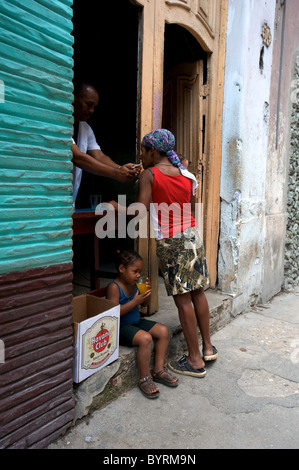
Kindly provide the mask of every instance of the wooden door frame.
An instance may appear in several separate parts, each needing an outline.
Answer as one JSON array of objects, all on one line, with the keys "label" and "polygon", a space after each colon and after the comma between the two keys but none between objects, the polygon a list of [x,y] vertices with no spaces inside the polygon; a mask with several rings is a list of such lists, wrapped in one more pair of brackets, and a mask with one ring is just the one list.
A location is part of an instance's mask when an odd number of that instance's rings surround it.
[{"label": "wooden door frame", "polygon": [[[217,7],[215,14],[215,26],[214,31],[206,24],[203,18],[192,14],[192,7],[195,3],[190,1],[186,4],[169,0],[135,0],[135,4],[143,7],[140,22],[140,31],[142,31],[140,42],[140,55],[141,59],[140,70],[140,121],[138,142],[140,142],[143,136],[154,129],[161,127],[163,104],[163,89],[164,39],[165,23],[178,24],[189,30],[208,54],[208,66],[209,74],[208,79],[209,95],[207,129],[206,153],[208,157],[208,164],[206,184],[208,190],[206,194],[205,221],[206,231],[205,235],[206,243],[205,249],[210,277],[210,286],[215,289],[217,281],[217,269],[220,205],[220,181],[222,146],[222,120],[226,33],[226,28],[228,0],[217,0]],[[149,310],[149,314],[158,310],[158,287],[157,264],[154,239],[150,238],[147,240],[139,240],[139,250],[144,258],[150,274],[154,294]]]}]

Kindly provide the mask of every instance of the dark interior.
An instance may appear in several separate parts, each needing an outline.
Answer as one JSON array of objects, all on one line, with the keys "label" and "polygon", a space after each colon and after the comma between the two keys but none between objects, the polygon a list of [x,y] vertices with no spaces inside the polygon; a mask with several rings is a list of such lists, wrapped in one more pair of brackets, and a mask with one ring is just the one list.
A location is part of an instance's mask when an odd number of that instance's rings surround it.
[{"label": "dark interior", "polygon": [[[137,135],[136,131],[138,122],[137,111],[138,50],[138,26],[140,9],[128,0],[115,0],[111,2],[95,2],[91,0],[74,0],[73,6],[74,14],[73,20],[74,26],[74,79],[92,83],[97,89],[99,93],[99,104],[94,115],[89,121],[95,133],[97,140],[103,151],[119,164],[138,161],[139,150],[136,145]],[[193,62],[202,58],[206,62],[207,55],[192,34],[180,25],[165,24],[165,33],[164,69],[165,73],[174,66],[182,62]],[[102,194],[104,201],[117,199],[118,194],[126,194],[128,203],[132,202],[135,197],[135,183],[123,184],[111,179],[98,176],[83,172],[82,182],[76,202],[76,208],[85,208],[90,207],[90,194]]]},{"label": "dark interior", "polygon": [[204,81],[207,82],[207,53],[202,48],[194,36],[186,29],[176,24],[165,24],[164,65],[164,75],[173,67],[181,63],[192,63],[199,60],[204,60]]},{"label": "dark interior", "polygon": [[[139,9],[128,0],[101,1],[87,0],[74,0],[73,4],[74,46],[74,80],[91,83],[96,87],[99,93],[99,104],[89,123],[93,129],[98,143],[104,153],[120,164],[138,161],[136,151],[137,77],[138,61],[137,57]],[[90,208],[90,194],[102,194],[102,201],[117,200],[119,194],[125,194],[129,205],[135,198],[135,182],[123,184],[114,180],[83,172],[81,185],[76,201],[76,209]],[[73,236],[74,268],[74,284],[87,288],[95,286],[90,281],[90,273],[94,265],[93,234]],[[126,247],[133,248],[133,240],[104,238],[100,244],[100,264],[102,276],[114,277],[114,262],[116,250]]]},{"label": "dark interior", "polygon": [[[137,79],[138,8],[127,0],[118,0],[111,2],[95,2],[91,0],[74,0],[73,6],[74,12],[74,79],[91,83],[96,87],[99,93],[99,104],[94,115],[89,121],[102,151],[119,164],[136,161],[136,123]],[[84,171],[80,189],[76,202],[76,208],[83,208],[90,207],[89,194],[102,194],[104,201],[117,198],[117,194],[126,194],[129,202],[134,201],[134,183],[123,184],[111,179],[89,174]]]},{"label": "dark interior", "polygon": [[[99,91],[99,105],[89,122],[104,153],[120,164],[138,161],[140,149],[137,148],[139,119],[137,115],[138,85],[138,32],[142,9],[128,0],[101,1],[87,0],[73,0],[74,68],[74,80],[92,83]],[[181,62],[193,62],[200,59],[206,60],[206,54],[191,33],[178,25],[165,25],[165,56],[164,69],[165,73],[172,67]],[[119,194],[125,194],[129,205],[135,198],[135,182],[123,184],[111,179],[98,176],[83,172],[81,185],[76,201],[76,209],[90,208],[90,194],[102,194],[102,201],[117,200]],[[74,237],[74,273],[83,269],[88,261],[93,266],[93,234]],[[126,247],[133,248],[134,241],[130,239],[115,239],[105,238],[100,244],[100,258],[104,276],[109,274],[116,250]],[[85,277],[84,286],[89,287],[89,278]],[[111,267],[106,269],[107,264]]]}]

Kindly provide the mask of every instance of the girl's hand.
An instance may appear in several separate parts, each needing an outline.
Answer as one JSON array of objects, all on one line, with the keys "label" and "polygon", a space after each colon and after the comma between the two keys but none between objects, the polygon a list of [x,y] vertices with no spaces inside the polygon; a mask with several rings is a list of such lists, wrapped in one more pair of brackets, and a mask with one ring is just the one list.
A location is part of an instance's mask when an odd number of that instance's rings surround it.
[{"label": "girl's hand", "polygon": [[151,290],[151,286],[149,278],[147,276],[146,281],[146,288],[149,290]]},{"label": "girl's hand", "polygon": [[137,305],[143,304],[145,301],[149,300],[150,294],[151,296],[152,290],[150,289],[145,292],[146,293],[140,294],[139,291],[137,291],[134,297],[134,301],[136,302],[136,306]]}]

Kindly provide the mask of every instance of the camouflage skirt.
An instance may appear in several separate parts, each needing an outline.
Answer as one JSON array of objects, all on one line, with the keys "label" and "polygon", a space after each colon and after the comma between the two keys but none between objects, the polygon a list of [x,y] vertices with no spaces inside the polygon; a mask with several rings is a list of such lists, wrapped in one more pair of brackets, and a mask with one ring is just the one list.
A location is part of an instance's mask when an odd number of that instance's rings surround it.
[{"label": "camouflage skirt", "polygon": [[160,240],[156,240],[156,250],[159,261],[159,266],[164,279],[165,284],[168,296],[186,293],[208,285],[209,283],[209,277],[206,264],[205,253],[202,240],[197,227],[191,227],[172,237]]}]

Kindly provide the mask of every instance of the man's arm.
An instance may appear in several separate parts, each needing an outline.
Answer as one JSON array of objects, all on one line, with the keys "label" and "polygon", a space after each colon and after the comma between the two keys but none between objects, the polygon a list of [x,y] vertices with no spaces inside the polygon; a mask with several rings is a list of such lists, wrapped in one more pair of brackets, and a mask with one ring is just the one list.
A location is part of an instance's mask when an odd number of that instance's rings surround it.
[{"label": "man's arm", "polygon": [[93,150],[88,150],[87,153],[95,159],[100,162],[116,168],[119,166],[119,165],[114,162],[109,156],[105,155],[103,151],[99,149],[95,149]]},{"label": "man's arm", "polygon": [[115,163],[107,156],[100,150],[94,150],[88,151],[88,154],[81,152],[79,148],[75,143],[72,146],[73,159],[72,160],[75,165],[84,170],[97,175],[109,177],[121,182],[127,182],[131,181],[134,177],[138,175],[139,171],[137,168],[133,168],[135,164],[128,164],[121,166],[119,166]]}]

